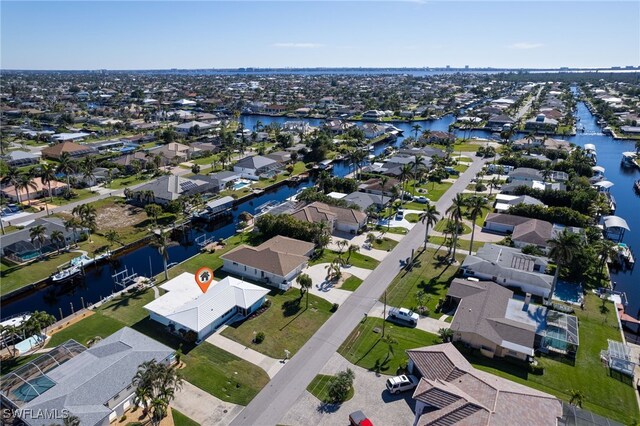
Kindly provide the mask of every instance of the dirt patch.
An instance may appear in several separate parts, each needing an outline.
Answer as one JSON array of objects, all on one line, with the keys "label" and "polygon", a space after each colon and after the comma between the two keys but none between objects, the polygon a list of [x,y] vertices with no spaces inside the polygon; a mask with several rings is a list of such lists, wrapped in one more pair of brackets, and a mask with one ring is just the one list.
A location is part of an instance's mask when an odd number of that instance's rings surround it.
[{"label": "dirt patch", "polygon": [[143,209],[138,207],[126,204],[116,204],[98,209],[96,221],[99,224],[104,224],[106,229],[118,229],[133,226],[146,219],[146,215]]},{"label": "dirt patch", "polygon": [[94,312],[90,310],[85,310],[82,314],[76,315],[74,317],[67,320],[66,319],[53,325],[47,329],[47,334],[50,336],[66,328],[71,325],[88,317],[94,314]]},{"label": "dirt patch", "polygon": [[346,272],[342,272],[341,278],[336,282],[334,283],[333,287],[336,288],[340,288],[345,281],[353,275],[351,274]]}]

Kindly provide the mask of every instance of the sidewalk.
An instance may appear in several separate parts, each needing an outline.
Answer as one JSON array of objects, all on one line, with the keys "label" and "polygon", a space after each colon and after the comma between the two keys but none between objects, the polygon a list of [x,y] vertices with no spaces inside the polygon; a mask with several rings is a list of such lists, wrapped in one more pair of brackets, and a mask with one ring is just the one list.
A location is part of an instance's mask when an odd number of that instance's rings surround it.
[{"label": "sidewalk", "polygon": [[170,405],[183,414],[201,425],[213,426],[222,425],[227,425],[241,412],[244,407],[242,406],[223,401],[209,394],[187,381],[183,381],[183,385],[182,389],[175,393],[175,398]]},{"label": "sidewalk", "polygon": [[284,365],[280,360],[273,359],[254,350],[225,337],[220,334],[226,327],[225,325],[206,339],[206,341],[251,363],[261,368],[272,378]]}]

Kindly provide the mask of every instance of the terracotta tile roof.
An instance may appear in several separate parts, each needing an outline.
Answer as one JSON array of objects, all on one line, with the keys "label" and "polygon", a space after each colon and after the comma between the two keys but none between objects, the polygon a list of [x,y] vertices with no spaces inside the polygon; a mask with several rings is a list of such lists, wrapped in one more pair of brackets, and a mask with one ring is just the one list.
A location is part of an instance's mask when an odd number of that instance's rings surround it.
[{"label": "terracotta tile roof", "polygon": [[43,157],[58,158],[65,152],[69,153],[71,156],[88,154],[93,152],[92,148],[78,144],[73,142],[68,141],[66,142],[61,142],[45,148],[42,151]]}]

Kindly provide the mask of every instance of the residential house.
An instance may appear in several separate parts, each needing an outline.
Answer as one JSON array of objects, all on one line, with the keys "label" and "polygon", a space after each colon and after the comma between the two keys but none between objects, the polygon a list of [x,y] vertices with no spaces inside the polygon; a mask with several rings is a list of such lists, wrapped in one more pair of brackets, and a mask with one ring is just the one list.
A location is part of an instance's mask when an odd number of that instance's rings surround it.
[{"label": "residential house", "polygon": [[162,146],[150,149],[148,152],[149,154],[158,155],[165,158],[171,163],[175,164],[188,161],[201,150],[198,148],[176,142],[172,142]]},{"label": "residential house", "polygon": [[455,142],[455,136],[453,133],[440,131],[430,131],[426,140],[427,143],[443,144],[447,144]]},{"label": "residential house", "polygon": [[269,104],[264,107],[264,112],[268,114],[284,114],[288,110],[287,106],[283,105],[275,104]]},{"label": "residential house", "polygon": [[213,189],[215,191],[221,191],[232,186],[234,182],[241,178],[241,174],[236,172],[228,171],[220,171],[222,172],[213,173],[208,175],[211,180],[214,184]]},{"label": "residential house", "polygon": [[375,121],[379,120],[385,116],[385,114],[383,111],[375,110],[367,110],[369,111],[365,111],[362,115],[362,120],[365,121]]},{"label": "residential house", "polygon": [[508,211],[510,207],[520,204],[535,205],[546,206],[541,201],[533,197],[526,195],[522,195],[518,196],[501,193],[496,195],[496,201],[494,207],[497,213],[502,213]]},{"label": "residential house", "polygon": [[154,203],[164,205],[177,199],[182,196],[192,195],[197,193],[214,192],[214,183],[202,180],[190,179],[173,175],[166,175],[158,178],[139,187],[134,191],[138,192],[151,191],[154,193]]},{"label": "residential house", "polygon": [[234,171],[240,174],[243,178],[254,180],[258,180],[262,177],[271,177],[278,173],[281,169],[282,165],[273,159],[258,155],[253,156],[248,156],[240,160],[234,164]]},{"label": "residential house", "polygon": [[[543,171],[537,170],[538,169],[520,167],[515,169],[509,173],[509,182],[518,181],[545,181],[544,175]],[[550,175],[548,176],[548,180],[552,180],[558,182],[564,182],[568,181],[568,175],[566,172],[558,171],[551,171]]]},{"label": "residential house", "polygon": [[514,193],[518,187],[525,186],[529,188],[537,189],[543,191],[547,189],[552,190],[562,191],[566,191],[566,184],[562,182],[544,182],[540,180],[515,180],[511,182],[502,185],[500,195],[505,194],[514,194]]},{"label": "residential house", "polygon": [[205,122],[197,121],[189,121],[175,126],[176,132],[182,135],[189,135],[195,133],[196,131],[202,133],[208,132],[209,130],[213,128],[213,125]]},{"label": "residential house", "polygon": [[125,327],[87,348],[73,340],[69,340],[19,368],[3,378],[1,392],[3,405],[15,409],[22,421],[29,426],[38,426],[52,422],[43,418],[43,413],[49,416],[64,415],[75,416],[80,424],[90,426],[107,426],[123,416],[128,410],[134,407],[134,399],[136,387],[132,382],[141,364],[151,361],[169,365],[175,361],[174,350],[155,340],[129,327]]},{"label": "residential house", "polygon": [[358,186],[358,190],[368,194],[383,195],[386,197],[392,197],[393,192],[393,188],[400,188],[400,180],[393,178],[389,178],[383,187],[381,178],[372,178],[365,181]]},{"label": "residential house", "polygon": [[63,153],[67,153],[70,157],[75,158],[83,157],[89,155],[95,154],[97,152],[90,147],[85,145],[81,145],[74,142],[66,141],[68,142],[63,142],[52,145],[45,148],[41,151],[42,157],[54,159],[59,160]]},{"label": "residential house", "polygon": [[294,280],[306,266],[309,259],[313,252],[315,244],[282,236],[276,236],[256,247],[242,245],[222,255],[223,265],[223,270],[230,273],[285,290],[291,287]]},{"label": "residential house", "polygon": [[168,327],[170,331],[186,337],[189,332],[195,333],[198,340],[203,340],[224,324],[241,320],[249,316],[262,306],[269,291],[268,289],[230,277],[212,283],[204,293],[196,283],[194,274],[185,272],[159,286],[167,292],[143,307],[149,312],[152,320]]},{"label": "residential house", "polygon": [[526,121],[524,130],[527,131],[537,132],[544,133],[555,133],[558,128],[558,120],[547,118],[544,113],[540,113],[534,118]]},{"label": "residential house", "polygon": [[[366,211],[369,207],[373,205],[377,210],[381,210],[383,207],[383,200],[381,195],[377,194],[367,193],[358,191],[349,194],[342,198],[344,200],[351,204],[355,204],[359,207],[361,211]],[[384,204],[386,204],[392,199],[388,197],[388,198],[384,200]]]},{"label": "residential house", "polygon": [[17,167],[21,167],[34,164],[38,164],[40,160],[41,156],[40,152],[25,151],[17,150],[9,151],[4,158],[7,165]]},{"label": "residential house", "polygon": [[386,131],[386,127],[379,124],[371,123],[366,123],[361,126],[362,130],[366,139],[374,139],[384,135]]},{"label": "residential house", "polygon": [[299,220],[315,223],[321,222],[325,222],[329,224],[329,229],[333,232],[347,232],[353,234],[360,232],[367,225],[367,214],[358,210],[328,205],[320,202],[313,202],[293,212],[291,216]]},{"label": "residential house", "polygon": [[513,425],[526,426],[559,425],[563,413],[562,402],[554,396],[474,368],[450,342],[406,351],[409,357],[408,371],[421,379],[413,394],[415,402],[415,413],[414,426],[459,425],[478,425],[494,426]]},{"label": "residential house", "polygon": [[290,162],[291,160],[291,153],[286,151],[276,151],[265,155],[265,157],[273,160],[281,164],[286,164]]},{"label": "residential house", "polygon": [[481,279],[490,280],[507,287],[518,289],[523,292],[546,298],[549,298],[554,276],[545,273],[548,267],[549,258],[523,254],[520,249],[494,244],[487,244],[479,249],[475,255],[470,255],[466,257],[461,267],[462,274],[467,277],[475,277]]},{"label": "residential house", "polygon": [[[14,185],[10,185],[4,186],[0,189],[0,193],[5,197],[15,202],[22,202],[37,199],[49,195],[49,184],[43,184],[40,178],[35,178],[30,181],[35,186],[27,188],[20,188],[16,194],[16,189]],[[51,190],[51,195],[54,196],[60,195],[69,186],[64,182],[55,180],[50,182]]]},{"label": "residential house", "polygon": [[496,114],[498,115],[493,115],[489,117],[486,127],[493,129],[503,129],[506,125],[510,126],[514,124],[515,120],[505,114]]},{"label": "residential house", "polygon": [[[49,217],[35,219],[32,223],[20,230],[0,236],[0,245],[1,255],[19,263],[35,259],[41,254],[47,254],[77,242],[88,231],[84,228],[75,229],[75,230],[66,228],[62,219],[51,216]],[[41,245],[38,240],[31,241],[30,230],[37,225],[41,225],[45,227],[44,241]],[[60,231],[65,241],[59,242],[52,241],[51,236],[54,231]]]}]

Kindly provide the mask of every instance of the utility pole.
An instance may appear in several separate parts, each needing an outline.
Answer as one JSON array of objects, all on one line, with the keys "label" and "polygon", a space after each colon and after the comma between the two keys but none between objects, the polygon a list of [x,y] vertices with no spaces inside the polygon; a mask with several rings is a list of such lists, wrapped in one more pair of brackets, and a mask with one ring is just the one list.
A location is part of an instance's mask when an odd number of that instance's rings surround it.
[{"label": "utility pole", "polygon": [[386,314],[387,300],[387,292],[385,289],[384,295],[384,299],[383,318],[382,333],[382,337],[384,337],[385,333]]}]

